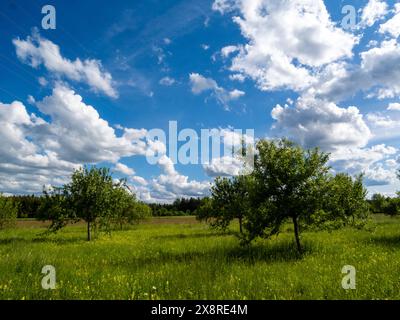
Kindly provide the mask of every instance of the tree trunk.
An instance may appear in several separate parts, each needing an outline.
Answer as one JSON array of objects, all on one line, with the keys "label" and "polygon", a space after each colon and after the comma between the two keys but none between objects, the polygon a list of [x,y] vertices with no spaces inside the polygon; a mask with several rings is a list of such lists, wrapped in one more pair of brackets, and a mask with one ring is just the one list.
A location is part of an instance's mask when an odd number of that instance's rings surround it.
[{"label": "tree trunk", "polygon": [[293,217],[292,220],[293,220],[294,230],[295,237],[297,248],[300,254],[301,252],[302,254],[302,249],[299,236],[299,229],[297,217]]},{"label": "tree trunk", "polygon": [[90,221],[88,221],[87,224],[87,241],[91,241],[91,228]]},{"label": "tree trunk", "polygon": [[242,224],[242,218],[240,215],[239,219],[240,233],[241,235],[243,233]]}]

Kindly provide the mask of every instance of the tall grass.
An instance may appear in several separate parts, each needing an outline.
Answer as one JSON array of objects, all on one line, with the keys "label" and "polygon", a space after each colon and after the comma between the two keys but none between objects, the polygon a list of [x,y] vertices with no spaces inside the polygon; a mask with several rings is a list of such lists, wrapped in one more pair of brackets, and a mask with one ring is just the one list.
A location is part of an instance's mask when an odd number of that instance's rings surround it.
[{"label": "tall grass", "polygon": [[[0,232],[0,299],[400,299],[400,220],[396,218],[377,217],[374,222],[374,227],[366,230],[345,229],[332,232],[309,232],[302,235],[306,250],[304,256],[299,256],[293,243],[292,232],[289,227],[278,236],[269,240],[260,240],[249,247],[241,248],[233,234],[219,234],[202,224],[145,224],[130,230],[114,232],[111,237],[104,235],[92,242],[86,242],[84,226],[71,226],[55,235],[44,237],[39,236],[44,229],[32,228],[18,228]],[[43,290],[41,286],[41,270],[44,265],[53,265],[57,272],[57,290]],[[344,265],[353,265],[357,271],[357,290],[344,290],[341,285],[343,275],[340,271]]]}]

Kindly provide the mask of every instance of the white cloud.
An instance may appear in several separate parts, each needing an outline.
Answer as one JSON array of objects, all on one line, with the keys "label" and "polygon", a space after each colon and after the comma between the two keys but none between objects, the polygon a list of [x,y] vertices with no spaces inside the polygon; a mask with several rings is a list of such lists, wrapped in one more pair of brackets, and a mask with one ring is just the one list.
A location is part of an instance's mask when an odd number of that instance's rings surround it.
[{"label": "white cloud", "polygon": [[[25,41],[18,38],[13,40],[18,58],[23,62],[27,63],[34,68],[38,68],[40,65],[44,65],[47,70],[55,77],[64,77],[70,80],[87,83],[94,92],[101,92],[111,97],[115,98],[119,95],[114,88],[111,74],[103,70],[100,60],[88,59],[82,61],[78,58],[73,61],[63,57],[60,52],[60,48],[51,41],[41,37],[38,33],[34,33],[33,36],[29,36]],[[44,81],[40,80],[43,85]]]},{"label": "white cloud", "polygon": [[10,104],[0,104],[0,190],[11,193],[26,193],[41,192],[43,185],[59,185],[67,182],[72,171],[84,164],[115,163],[115,168],[130,174],[135,173],[117,162],[122,158],[138,155],[144,156],[151,147],[146,138],[147,131],[143,129],[124,129],[122,136],[117,136],[115,132],[93,107],[85,104],[80,96],[70,89],[59,84],[51,95],[36,103],[40,111],[48,117],[47,121],[34,114],[28,114],[25,106],[20,102],[16,101]]},{"label": "white cloud", "polygon": [[215,80],[211,79],[212,78],[207,78],[197,73],[190,73],[189,77],[191,84],[191,89],[194,94],[199,94],[205,91],[212,90],[217,90],[220,88],[219,87]]},{"label": "white cloud", "polygon": [[135,172],[132,168],[130,168],[126,165],[122,163],[117,163],[114,168],[114,170],[128,176],[132,176],[136,173]]},{"label": "white cloud", "polygon": [[393,17],[384,23],[380,25],[379,32],[384,34],[386,33],[396,38],[399,37],[400,33],[400,3],[396,3],[394,11],[395,13]]},{"label": "white cloud", "polygon": [[222,57],[226,58],[230,56],[232,54],[238,51],[239,49],[240,51],[240,48],[236,46],[230,45],[231,46],[227,46],[221,49],[221,53]]},{"label": "white cloud", "polygon": [[200,94],[204,92],[211,91],[218,102],[222,104],[226,110],[230,110],[228,103],[230,101],[236,100],[246,94],[243,91],[236,89],[229,91],[219,86],[215,80],[211,78],[207,78],[197,73],[191,73],[189,76],[191,87],[191,91],[196,95]]},{"label": "white cloud", "polygon": [[383,141],[389,139],[394,139],[400,137],[400,113],[396,112],[391,112],[391,110],[386,111],[378,112],[369,112],[366,116],[367,123],[371,130],[373,134],[373,140],[378,141]]},{"label": "white cloud", "polygon": [[160,158],[158,163],[163,172],[161,175],[151,181],[147,189],[142,189],[146,198],[146,201],[153,202],[153,201],[160,202],[170,202],[179,197],[202,197],[208,194],[210,186],[210,182],[206,181],[201,182],[194,180],[189,180],[189,177],[178,173],[171,159],[165,155]]},{"label": "white cloud", "polygon": [[357,107],[342,108],[331,102],[316,99],[313,97],[305,96],[299,98],[294,107],[287,105],[283,107],[278,105],[272,110],[271,114],[276,123],[273,124],[272,132],[280,136],[285,135],[306,147],[321,147],[322,149],[330,151],[340,147],[362,147],[366,145],[371,137],[371,133]]},{"label": "white cloud", "polygon": [[117,137],[113,128],[109,126],[108,122],[102,119],[95,108],[84,103],[81,96],[77,95],[74,91],[62,85],[57,85],[54,89],[52,95],[46,97],[41,101],[37,102],[37,106],[41,112],[51,117],[52,120],[51,125],[46,126],[46,134],[39,133],[38,138],[42,145],[55,151],[64,159],[75,162],[86,163],[105,161],[117,162],[121,157],[139,154],[145,154],[146,150],[146,144],[142,141],[131,141],[129,138],[129,131],[120,137]]},{"label": "white cloud", "polygon": [[237,89],[235,89],[229,92],[229,94],[230,100],[234,100],[239,98],[245,95],[245,92]]},{"label": "white cloud", "polygon": [[38,80],[39,84],[44,87],[47,86],[48,82],[44,77],[39,77]]},{"label": "white cloud", "polygon": [[211,177],[222,176],[236,176],[242,173],[244,168],[243,165],[243,161],[236,157],[224,156],[225,157],[216,158],[211,160],[210,164],[202,165],[207,175]]},{"label": "white cloud", "polygon": [[142,177],[138,176],[134,176],[130,178],[132,179],[131,180],[135,183],[139,184],[143,186],[145,186],[149,183]]},{"label": "white cloud", "polygon": [[167,86],[171,86],[176,83],[176,80],[168,76],[161,78],[159,82],[162,85]]},{"label": "white cloud", "polygon": [[248,41],[247,45],[242,46],[238,54],[233,58],[230,70],[236,73],[241,73],[255,80],[260,90],[272,90],[286,88],[297,90],[303,90],[315,81],[312,69],[320,67],[338,60],[352,56],[352,49],[358,40],[354,35],[345,32],[333,24],[322,0],[302,0],[286,1],[264,0],[248,0],[222,1],[214,1],[213,9],[224,13],[234,10],[236,14],[233,19],[239,26],[243,35]]},{"label": "white cloud", "polygon": [[350,66],[343,64],[335,64],[326,69],[330,71],[322,73],[318,83],[314,87],[317,96],[325,97],[329,99],[338,100],[342,100],[351,96],[360,91],[367,92],[369,97],[378,97],[379,99],[392,98],[400,95],[400,45],[393,39],[388,41],[383,41],[380,46],[368,50],[361,53],[361,64],[358,66]]},{"label": "white cloud", "polygon": [[400,103],[390,103],[388,106],[387,110],[396,111],[400,111]]},{"label": "white cloud", "polygon": [[396,172],[393,164],[395,157],[398,152],[396,148],[382,144],[378,145],[375,145],[369,148],[341,148],[332,153],[330,160],[330,165],[339,172],[345,171],[353,175],[363,173],[364,175],[364,183],[368,186],[375,186],[393,184],[396,180]]},{"label": "white cloud", "polygon": [[371,27],[375,22],[383,18],[388,12],[388,6],[386,2],[381,0],[369,0],[369,1],[365,7],[363,8],[361,16],[361,25]]},{"label": "white cloud", "polygon": [[80,96],[67,87],[59,85],[53,90],[53,94],[36,103],[40,111],[49,117],[49,123],[34,114],[28,114],[24,105],[17,101],[10,104],[0,104],[0,190],[9,193],[34,193],[41,192],[43,186],[60,185],[68,182],[72,170],[77,168],[86,163],[114,163],[113,169],[130,177],[129,181],[135,184],[135,190],[140,198],[147,201],[169,202],[178,197],[203,196],[207,195],[210,186],[208,181],[199,182],[179,173],[170,159],[165,155],[160,158],[158,164],[162,170],[162,174],[156,178],[148,181],[142,177],[135,175],[135,171],[118,161],[122,158],[134,156],[142,156],[157,152],[164,155],[167,147],[159,141],[149,141],[145,138],[148,132],[144,129],[122,128],[124,134],[118,137],[106,121],[102,119],[93,107],[85,104]]}]

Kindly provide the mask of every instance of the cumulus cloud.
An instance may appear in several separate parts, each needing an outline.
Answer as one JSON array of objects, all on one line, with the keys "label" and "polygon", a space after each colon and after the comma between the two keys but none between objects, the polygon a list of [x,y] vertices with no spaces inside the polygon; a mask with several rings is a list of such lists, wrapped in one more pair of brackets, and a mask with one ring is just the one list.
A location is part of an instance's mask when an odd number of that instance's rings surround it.
[{"label": "cumulus cloud", "polygon": [[[223,1],[219,0],[214,2],[213,9],[225,13],[231,11],[236,11],[233,19],[239,26],[243,35],[249,43],[234,48],[240,51],[232,60],[231,71],[245,75],[256,81],[258,86],[262,90],[272,90],[285,88],[297,90],[303,90],[315,81],[312,69],[320,67],[346,57],[352,57],[352,49],[358,40],[354,35],[347,33],[335,26],[330,17],[322,0],[302,0],[286,1],[264,0],[249,0]],[[233,47],[227,47],[226,56],[232,52]]]},{"label": "cumulus cloud", "polygon": [[[113,129],[99,114],[95,108],[84,103],[82,97],[69,88],[59,84],[51,94],[40,101],[36,102],[39,111],[47,116],[48,120],[41,118],[33,113],[29,114],[25,106],[20,102],[16,101],[9,104],[0,104],[0,190],[9,193],[34,193],[41,192],[43,186],[60,185],[68,182],[71,172],[84,164],[113,163],[113,170],[128,176],[128,181],[134,185],[140,199],[147,201],[156,201],[165,202],[172,201],[177,197],[204,196],[208,193],[209,182],[192,180],[178,172],[171,160],[166,155],[166,146],[161,142],[148,139],[146,129],[120,128],[122,135],[118,136]],[[145,156],[156,153],[161,154],[158,164],[162,171],[161,175],[149,181],[135,174],[133,169],[120,162],[120,159],[135,156]]]},{"label": "cumulus cloud", "polygon": [[[48,121],[33,113],[29,114],[25,106],[20,102],[16,101],[9,104],[0,104],[0,190],[15,193],[40,192],[44,185],[60,185],[67,181],[73,169],[79,168],[82,164],[106,162],[117,163],[120,158],[146,154],[149,144],[143,140],[145,136],[143,130],[131,129],[125,129],[123,135],[118,137],[106,121],[102,119],[94,107],[85,104],[80,96],[70,89],[58,84],[51,95],[35,103],[41,113],[47,116]],[[117,168],[122,169],[122,166],[117,164]]]},{"label": "cumulus cloud", "polygon": [[396,38],[400,35],[400,3],[396,3],[395,6],[394,13],[395,13],[393,17],[384,23],[380,25],[379,32],[384,34],[388,34]]},{"label": "cumulus cloud", "polygon": [[230,109],[228,102],[236,100],[245,95],[245,92],[237,89],[230,91],[223,88],[219,86],[215,80],[211,78],[207,78],[197,73],[190,73],[189,77],[192,93],[196,95],[200,94],[204,92],[211,91],[213,95],[217,100],[217,101],[223,105],[226,110]]},{"label": "cumulus cloud", "polygon": [[132,168],[130,168],[126,165],[122,163],[117,163],[114,168],[114,170],[128,176],[132,176],[136,173],[135,172]]},{"label": "cumulus cloud", "polygon": [[210,186],[210,182],[204,181],[189,180],[189,177],[178,173],[171,159],[166,155],[162,155],[157,163],[162,170],[162,174],[150,181],[148,186],[140,189],[141,195],[142,198],[149,202],[171,202],[178,197],[203,197],[208,194]]},{"label": "cumulus cloud", "polygon": [[39,128],[45,125],[45,121],[33,115],[29,115],[25,107],[21,102],[16,101],[9,104],[4,104],[0,103],[0,190],[10,193],[27,192],[36,192],[40,191],[44,185],[51,183],[57,183],[65,181],[67,174],[77,167],[77,164],[66,161],[60,158],[57,153],[51,150],[47,150],[40,144],[34,142],[31,135]]},{"label": "cumulus cloud", "polygon": [[38,33],[34,33],[32,36],[28,36],[26,40],[22,40],[18,38],[13,40],[17,55],[20,60],[28,64],[34,68],[37,68],[42,65],[55,77],[64,77],[70,80],[88,84],[93,91],[103,93],[111,97],[115,98],[119,95],[114,87],[111,74],[103,70],[102,64],[99,60],[91,59],[86,59],[82,61],[78,58],[73,61],[61,56],[60,47],[49,40],[41,37]]},{"label": "cumulus cloud", "polygon": [[331,156],[330,163],[335,170],[339,172],[345,171],[351,174],[355,174],[364,173],[364,183],[368,186],[372,186],[387,185],[395,182],[396,178],[396,171],[394,169],[393,163],[398,152],[396,148],[384,144],[380,144],[367,148],[341,148],[332,153]]},{"label": "cumulus cloud", "polygon": [[368,143],[371,133],[357,107],[352,106],[347,108],[342,108],[331,102],[316,99],[313,97],[304,96],[299,98],[294,107],[287,105],[284,106],[278,105],[272,110],[271,114],[275,122],[271,131],[280,136],[285,135],[306,147],[320,147],[326,150],[332,150],[342,146],[353,147],[363,147]]},{"label": "cumulus cloud", "polygon": [[176,83],[176,80],[168,76],[161,78],[159,82],[162,85],[167,86],[171,86]]},{"label": "cumulus cloud", "polygon": [[394,97],[400,95],[400,45],[393,39],[387,41],[383,41],[379,47],[376,47],[361,53],[361,64],[357,66],[342,64],[335,64],[326,70],[330,72],[325,71],[315,89],[316,95],[335,100],[342,100],[351,96],[360,91],[368,93],[368,97],[377,97],[381,99]]},{"label": "cumulus cloud", "polygon": [[363,9],[361,15],[361,25],[370,27],[375,24],[375,22],[383,18],[388,12],[388,6],[386,2],[381,0],[370,0],[367,4]]},{"label": "cumulus cloud", "polygon": [[371,130],[373,134],[373,140],[377,140],[381,141],[389,139],[391,140],[400,137],[400,114],[397,112],[392,112],[392,110],[397,110],[395,109],[385,111],[377,112],[371,112],[366,115],[366,119],[367,123]]},{"label": "cumulus cloud", "polygon": [[47,148],[50,148],[59,154],[62,158],[72,162],[89,163],[104,161],[109,161],[116,162],[122,157],[130,156],[140,154],[145,154],[146,150],[146,145],[142,140],[137,141],[131,140],[133,138],[128,129],[121,137],[117,137],[114,129],[110,126],[106,120],[102,119],[97,111],[94,107],[84,103],[82,97],[69,88],[63,85],[57,85],[54,89],[51,95],[36,103],[39,110],[43,113],[51,117],[52,122],[43,126],[42,130],[36,133],[38,141]]},{"label": "cumulus cloud", "polygon": [[400,111],[400,103],[390,103],[387,108],[387,110],[396,111]]},{"label": "cumulus cloud", "polygon": [[221,176],[236,176],[242,173],[244,168],[244,165],[242,160],[236,157],[224,156],[225,157],[215,158],[211,160],[210,164],[204,164],[203,166],[204,170],[208,176],[212,177]]}]

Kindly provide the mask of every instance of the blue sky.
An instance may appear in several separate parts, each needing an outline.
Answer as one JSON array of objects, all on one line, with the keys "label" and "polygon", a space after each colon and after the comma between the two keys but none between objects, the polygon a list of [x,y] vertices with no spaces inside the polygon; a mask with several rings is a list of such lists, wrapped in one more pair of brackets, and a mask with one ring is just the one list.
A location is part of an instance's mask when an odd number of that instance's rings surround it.
[{"label": "blue sky", "polygon": [[[399,149],[400,109],[399,101],[400,87],[400,49],[398,38],[400,31],[400,8],[395,1],[372,0],[346,1],[299,0],[275,2],[270,0],[163,1],[92,1],[19,1],[3,0],[0,5],[0,140],[0,191],[7,193],[41,192],[41,186],[64,183],[72,169],[84,163],[106,165],[113,169],[116,177],[128,176],[139,197],[146,201],[170,201],[179,196],[204,196],[214,176],[226,173],[226,167],[216,162],[213,166],[172,164],[167,154],[157,165],[149,165],[144,154],[153,148],[141,134],[154,128],[168,129],[168,121],[177,121],[179,129],[190,128],[198,132],[202,129],[254,129],[256,138],[288,137],[307,147],[318,146],[332,154],[331,164],[334,170],[356,174],[364,171],[366,184],[370,192],[394,193],[399,188],[396,177]],[[56,10],[56,30],[43,30],[41,7],[50,3]],[[343,5],[352,5],[357,13],[356,24],[352,29],[342,28]]]}]

